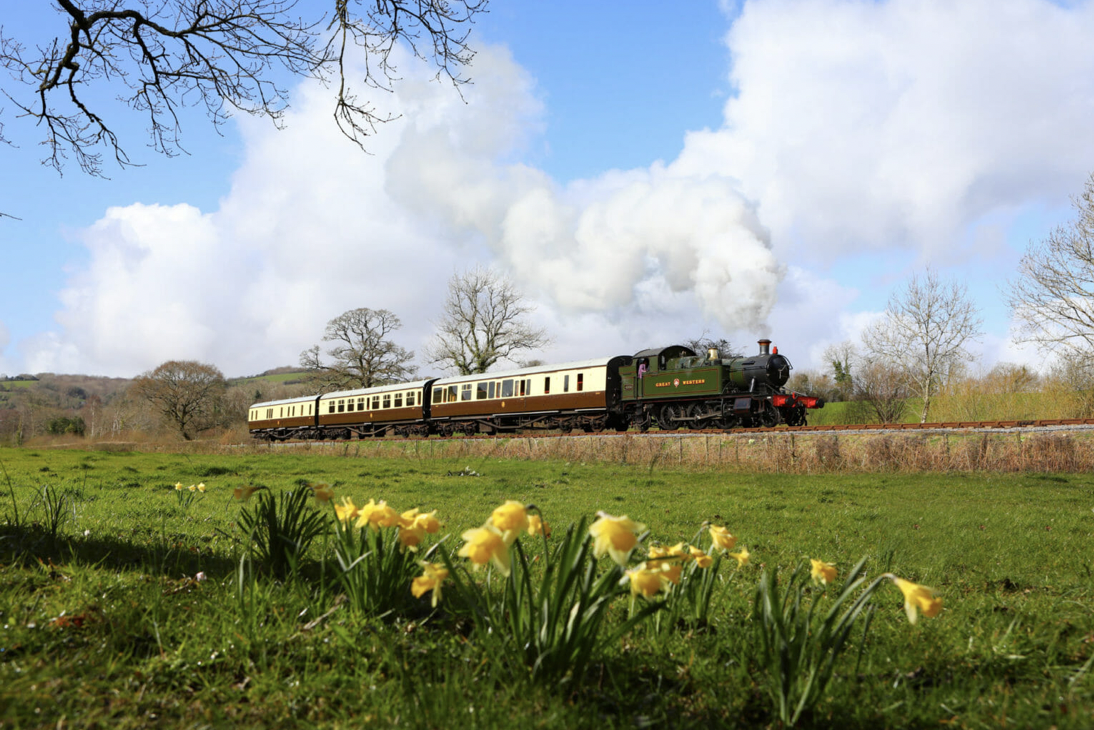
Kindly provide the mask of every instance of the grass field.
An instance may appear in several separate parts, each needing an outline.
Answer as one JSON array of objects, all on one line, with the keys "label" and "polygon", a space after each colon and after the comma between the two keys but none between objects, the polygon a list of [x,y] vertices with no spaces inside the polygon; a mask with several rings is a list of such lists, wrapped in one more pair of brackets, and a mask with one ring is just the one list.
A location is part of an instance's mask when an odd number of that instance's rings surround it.
[{"label": "grass field", "polygon": [[[232,455],[156,454],[0,449],[0,727],[276,726],[281,727],[779,727],[770,689],[774,677],[762,654],[753,597],[762,572],[779,569],[780,580],[809,557],[836,563],[841,577],[863,556],[870,577],[886,572],[935,588],[945,603],[941,614],[909,625],[901,592],[886,582],[873,596],[868,634],[859,621],[823,695],[798,723],[805,727],[1089,727],[1094,725],[1094,542],[1094,477],[1086,474],[735,474],[654,463],[632,465],[492,458],[415,460],[287,453]],[[519,661],[481,639],[449,589],[434,612],[427,594],[384,616],[368,616],[341,600],[329,538],[318,539],[297,569],[280,579],[247,561],[248,547],[239,526],[243,503],[233,498],[233,489],[260,484],[278,495],[304,480],[325,482],[358,504],[382,498],[397,509],[436,510],[453,556],[464,530],[478,526],[507,499],[536,504],[560,541],[567,525],[603,510],[648,524],[649,540],[669,545],[693,539],[704,520],[727,526],[752,555],[747,566],[723,560],[708,621],[646,622],[601,649],[582,675],[537,682]],[[623,624],[631,609],[625,596],[608,613],[604,630]],[[810,588],[805,596],[825,611],[835,592]],[[534,540],[521,542],[540,566],[547,561]],[[174,488],[203,482],[205,495]]]}]

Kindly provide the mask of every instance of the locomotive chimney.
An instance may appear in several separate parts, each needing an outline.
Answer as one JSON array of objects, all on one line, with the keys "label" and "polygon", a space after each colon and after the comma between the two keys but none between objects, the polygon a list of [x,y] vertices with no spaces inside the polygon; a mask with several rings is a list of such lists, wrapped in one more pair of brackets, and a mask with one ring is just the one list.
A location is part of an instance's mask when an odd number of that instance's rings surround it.
[{"label": "locomotive chimney", "polygon": [[765,338],[766,339],[760,339],[758,342],[760,349],[760,355],[768,355],[770,354],[769,350],[771,342],[770,340]]}]

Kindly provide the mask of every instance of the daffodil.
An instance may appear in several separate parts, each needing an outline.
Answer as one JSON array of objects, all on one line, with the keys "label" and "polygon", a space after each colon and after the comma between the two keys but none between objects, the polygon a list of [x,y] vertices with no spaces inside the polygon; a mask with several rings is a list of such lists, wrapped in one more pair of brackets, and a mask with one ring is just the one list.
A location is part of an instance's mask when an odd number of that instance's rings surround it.
[{"label": "daffodil", "polygon": [[350,497],[343,497],[341,505],[336,504],[335,507],[336,516],[339,521],[347,524],[356,517],[358,513],[358,509],[354,504]]},{"label": "daffodil", "polygon": [[941,610],[943,603],[942,599],[935,597],[933,589],[893,576],[889,576],[902,592],[905,598],[905,610],[911,624],[915,624],[917,620],[917,612],[920,611],[929,618],[936,617]]},{"label": "daffodil", "polygon": [[179,481],[173,488],[177,491],[182,491],[183,489],[183,485]]},{"label": "daffodil", "polygon": [[826,586],[836,579],[837,571],[835,565],[816,559],[811,559],[812,568],[811,573],[812,579],[814,583],[820,583]]},{"label": "daffodil", "polygon": [[551,533],[551,529],[549,524],[542,521],[541,517],[537,515],[529,515],[528,534],[531,536],[535,536],[542,533],[545,537],[550,537]]},{"label": "daffodil", "polygon": [[377,503],[371,498],[368,504],[358,508],[356,527],[363,527],[369,526],[374,528],[394,526],[398,524],[400,515],[383,500]]},{"label": "daffodil", "polygon": [[647,598],[651,598],[663,589],[665,582],[661,571],[648,568],[646,562],[632,570],[628,570],[626,574],[629,580],[632,595],[641,595]]},{"label": "daffodil", "polygon": [[334,495],[334,491],[330,484],[323,482],[308,485],[313,493],[313,497],[319,502],[325,503],[330,501]]},{"label": "daffodil", "polygon": [[400,525],[398,532],[398,537],[401,547],[415,552],[424,538],[425,532],[423,529],[412,527],[414,526],[406,527]]},{"label": "daffodil", "polygon": [[199,483],[197,486],[197,490],[202,493],[205,493],[206,489],[206,487],[203,483]]},{"label": "daffodil", "polygon": [[602,512],[598,512],[598,519],[590,526],[589,531],[594,540],[594,554],[599,559],[606,551],[618,565],[625,566],[633,550],[637,544],[637,535],[645,530],[646,526],[640,523],[636,523],[625,516],[619,517],[612,516]]},{"label": "daffodil", "polygon": [[443,563],[432,563],[422,560],[423,574],[412,581],[411,590],[413,595],[418,599],[428,591],[432,591],[432,606],[436,607],[441,599],[441,591],[443,582],[448,576],[449,572]]},{"label": "daffodil", "polygon": [[490,518],[490,524],[500,531],[508,544],[512,544],[518,533],[528,528],[529,521],[525,506],[520,501],[508,500],[502,505],[495,508]]},{"label": "daffodil", "polygon": [[426,533],[433,534],[440,530],[441,524],[436,517],[436,509],[431,512],[415,515],[413,528],[424,530]]},{"label": "daffodil", "polygon": [[256,492],[267,488],[266,487],[256,486],[246,486],[242,487],[238,487],[234,489],[234,498],[246,502]]},{"label": "daffodil", "polygon": [[712,525],[709,530],[714,546],[724,551],[732,550],[736,546],[737,538],[731,534],[724,526],[720,526]]},{"label": "daffodil", "polygon": [[193,492],[197,491],[196,490],[196,485],[193,484],[188,487],[188,491]]},{"label": "daffodil", "polygon": [[510,562],[509,547],[500,532],[488,522],[484,527],[467,530],[463,533],[462,538],[465,542],[464,546],[460,548],[458,555],[469,559],[475,568],[479,569],[487,563],[491,561],[501,574],[508,577],[510,570]]},{"label": "daffodil", "polygon": [[735,558],[738,562],[738,569],[749,564],[750,554],[747,547],[743,547],[741,551],[734,553],[728,553],[730,557]]},{"label": "daffodil", "polygon": [[695,546],[690,546],[689,551],[691,558],[695,560],[697,566],[702,569],[709,568],[713,563],[713,557]]}]

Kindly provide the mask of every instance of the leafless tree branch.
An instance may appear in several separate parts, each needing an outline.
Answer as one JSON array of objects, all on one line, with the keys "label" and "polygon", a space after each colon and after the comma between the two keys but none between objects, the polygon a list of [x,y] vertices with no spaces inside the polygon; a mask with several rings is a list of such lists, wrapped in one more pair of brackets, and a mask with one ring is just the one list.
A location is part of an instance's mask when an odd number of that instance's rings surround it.
[{"label": "leafless tree branch", "polygon": [[483,373],[500,360],[512,360],[516,354],[542,348],[550,342],[545,331],[527,324],[526,317],[534,308],[526,303],[524,297],[508,279],[487,269],[475,268],[453,276],[449,283],[449,292],[437,333],[427,350],[428,361],[463,374]]}]

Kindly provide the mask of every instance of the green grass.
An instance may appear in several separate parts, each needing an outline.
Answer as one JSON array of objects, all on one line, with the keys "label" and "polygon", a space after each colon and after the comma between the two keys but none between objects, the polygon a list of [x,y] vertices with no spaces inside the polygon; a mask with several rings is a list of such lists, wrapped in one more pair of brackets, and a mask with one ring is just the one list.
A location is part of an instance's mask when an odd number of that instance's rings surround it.
[{"label": "green grass", "polygon": [[[805,726],[866,728],[939,726],[1089,727],[1094,721],[1094,573],[1094,477],[1087,475],[740,475],[657,467],[486,459],[397,460],[292,454],[213,456],[0,449],[0,724],[6,727],[193,725],[483,727],[774,727],[773,709],[763,690],[759,647],[752,633],[751,599],[763,564],[786,572],[810,556],[837,563],[842,573],[865,555],[870,576],[887,571],[936,588],[946,601],[942,616],[908,625],[899,591],[886,585],[875,595],[876,614],[858,660],[860,634]],[[426,598],[409,614],[368,620],[351,614],[324,585],[321,543],[299,576],[280,582],[260,577],[241,602],[235,574],[243,549],[232,488],[252,484],[287,490],[301,479],[325,481],[357,503],[383,498],[398,509],[438,510],[453,551],[463,530],[480,525],[493,508],[508,498],[536,504],[556,531],[599,510],[640,519],[663,544],[689,539],[707,518],[726,525],[752,553],[752,563],[726,582],[708,625],[659,634],[641,627],[596,662],[582,682],[558,688],[530,684],[468,638],[467,627],[443,611],[432,615]],[[50,538],[48,511],[35,503],[45,486],[68,496],[56,539]],[[172,486],[206,483],[207,496],[182,509]],[[456,476],[468,467],[482,476]]]}]

